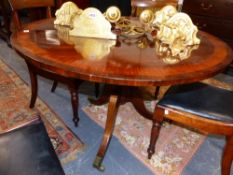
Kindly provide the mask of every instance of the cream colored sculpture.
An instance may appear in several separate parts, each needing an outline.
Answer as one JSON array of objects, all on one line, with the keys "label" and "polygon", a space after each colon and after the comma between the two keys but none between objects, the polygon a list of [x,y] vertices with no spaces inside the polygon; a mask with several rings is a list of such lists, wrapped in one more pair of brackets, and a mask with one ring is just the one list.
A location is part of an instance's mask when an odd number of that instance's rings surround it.
[{"label": "cream colored sculpture", "polygon": [[168,5],[164,7],[160,10],[156,12],[155,11],[154,19],[152,23],[152,27],[153,26],[156,28],[160,28],[161,24],[162,25],[175,14],[177,13],[177,11],[175,7],[170,5]]},{"label": "cream colored sculpture", "polygon": [[174,15],[163,24],[160,27],[160,29],[157,36],[161,41],[168,44],[172,43],[177,39],[184,42],[184,45],[188,45],[199,44],[200,42],[200,40],[196,37],[197,31],[198,31],[196,26],[194,25],[193,24],[190,18],[187,14],[183,13],[177,13]]},{"label": "cream colored sculpture", "polygon": [[156,41],[155,44],[155,46],[156,52],[165,63],[170,64],[175,64],[183,60],[188,59],[191,55],[192,51],[198,49],[199,45],[195,45],[183,47],[183,49],[176,55],[172,55],[171,49],[165,44],[160,41]]},{"label": "cream colored sculpture", "polygon": [[86,9],[85,9],[80,16],[76,16],[74,19],[73,30],[70,31],[70,35],[76,36],[89,37],[99,38],[112,39],[116,39],[116,35],[115,34],[111,32],[111,25],[110,23],[99,10],[95,8],[90,7]]},{"label": "cream colored sculpture", "polygon": [[155,18],[152,24],[153,27],[158,29],[156,37],[159,40],[164,44],[166,44],[169,48],[171,52],[171,56],[176,56],[185,51],[186,47],[200,44],[200,40],[197,36],[198,29],[197,28],[193,23],[190,17],[186,14],[181,12],[177,12],[177,10],[172,6],[168,5],[163,8],[159,11],[155,13]]},{"label": "cream colored sculpture", "polygon": [[54,24],[59,25],[64,25],[68,26],[73,27],[73,21],[74,17],[81,14],[82,12],[82,10],[78,8],[78,7],[75,3],[68,1],[70,2],[67,2],[63,3],[63,4],[60,9],[57,10],[55,14],[56,18],[56,21],[55,19]]}]

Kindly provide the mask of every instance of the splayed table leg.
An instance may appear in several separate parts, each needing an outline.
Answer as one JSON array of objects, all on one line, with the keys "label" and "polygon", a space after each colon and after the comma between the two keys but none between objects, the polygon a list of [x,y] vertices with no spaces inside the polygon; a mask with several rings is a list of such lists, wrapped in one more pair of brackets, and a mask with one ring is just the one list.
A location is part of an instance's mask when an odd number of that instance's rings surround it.
[{"label": "splayed table leg", "polygon": [[95,159],[93,163],[93,166],[99,170],[102,171],[104,171],[105,168],[104,167],[102,164],[103,159],[104,157],[112,135],[116,119],[116,115],[118,110],[119,104],[119,99],[117,95],[111,95],[110,98],[108,108],[107,118],[106,122],[105,129],[101,144],[99,150]]}]

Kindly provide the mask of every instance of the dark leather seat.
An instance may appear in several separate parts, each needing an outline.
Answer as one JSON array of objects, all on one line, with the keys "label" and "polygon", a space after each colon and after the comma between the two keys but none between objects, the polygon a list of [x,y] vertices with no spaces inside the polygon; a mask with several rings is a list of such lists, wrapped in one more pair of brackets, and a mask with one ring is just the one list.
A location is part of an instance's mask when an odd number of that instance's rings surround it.
[{"label": "dark leather seat", "polygon": [[159,101],[158,105],[165,106],[194,114],[199,115],[208,119],[218,120],[225,122],[233,122],[233,106],[232,108],[233,100],[233,94],[232,92],[202,83],[193,83],[195,84],[190,84],[179,86],[174,86],[170,88],[163,99]]},{"label": "dark leather seat", "polygon": [[165,118],[183,125],[183,126],[187,126],[206,133],[222,135],[226,137],[226,143],[223,151],[221,165],[221,175],[230,175],[230,171],[233,158],[233,106],[232,108],[233,100],[233,92],[228,90],[227,90],[201,83],[193,83],[191,84],[174,86],[169,89],[161,100],[156,105],[153,117],[153,127],[152,125],[150,144],[148,150],[148,158],[151,158],[155,151],[155,146],[160,130],[162,123]]},{"label": "dark leather seat", "polygon": [[0,174],[3,175],[65,175],[63,170],[54,150],[46,131],[42,121],[38,118],[37,120],[23,126],[4,133],[0,134]]}]

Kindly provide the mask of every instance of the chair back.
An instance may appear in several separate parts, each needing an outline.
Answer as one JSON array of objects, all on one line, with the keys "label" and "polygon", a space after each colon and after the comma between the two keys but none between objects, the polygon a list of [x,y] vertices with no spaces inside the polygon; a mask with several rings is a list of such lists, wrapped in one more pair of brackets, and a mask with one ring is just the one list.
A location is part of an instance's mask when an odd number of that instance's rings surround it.
[{"label": "chair back", "polygon": [[10,5],[12,10],[13,23],[17,31],[18,30],[22,29],[22,27],[18,12],[23,9],[27,9],[43,7],[46,8],[46,15],[49,19],[50,18],[52,17],[51,12],[51,7],[55,5],[55,4],[54,0],[9,0]]}]

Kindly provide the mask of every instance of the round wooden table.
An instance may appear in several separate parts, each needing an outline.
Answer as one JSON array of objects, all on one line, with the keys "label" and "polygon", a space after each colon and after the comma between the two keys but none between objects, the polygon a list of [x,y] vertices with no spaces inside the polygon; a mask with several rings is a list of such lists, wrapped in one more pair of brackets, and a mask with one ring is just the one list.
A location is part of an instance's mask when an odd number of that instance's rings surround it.
[{"label": "round wooden table", "polygon": [[197,36],[201,39],[201,44],[193,50],[187,58],[179,62],[170,62],[157,52],[154,42],[146,37],[128,39],[124,37],[118,37],[117,41],[87,38],[69,37],[66,28],[57,30],[54,28],[53,19],[47,19],[29,24],[24,30],[14,33],[11,38],[11,42],[13,47],[25,60],[28,66],[31,79],[32,89],[31,106],[34,106],[35,101],[37,94],[37,75],[41,75],[45,77],[61,81],[67,84],[70,90],[74,115],[77,119],[77,113],[78,99],[77,88],[82,80],[107,84],[117,86],[117,90],[111,91],[109,98],[103,98],[102,102],[108,99],[109,101],[106,125],[103,139],[93,166],[100,168],[103,159],[112,134],[120,99],[130,99],[135,107],[138,111],[148,116],[152,115],[146,111],[141,98],[139,94],[131,93],[140,86],[152,86],[171,85],[194,82],[213,76],[223,70],[232,60],[232,54],[231,50],[224,42],[213,36],[200,31]]}]

